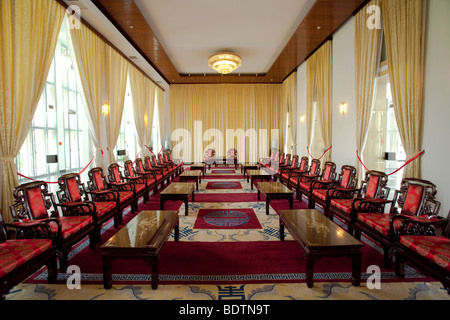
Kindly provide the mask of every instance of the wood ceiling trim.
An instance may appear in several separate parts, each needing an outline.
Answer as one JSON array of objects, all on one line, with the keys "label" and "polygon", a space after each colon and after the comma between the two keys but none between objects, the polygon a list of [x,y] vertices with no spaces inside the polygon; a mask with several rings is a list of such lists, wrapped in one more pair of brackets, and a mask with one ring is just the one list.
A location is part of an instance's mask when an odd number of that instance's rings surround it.
[{"label": "wood ceiling trim", "polygon": [[[358,10],[369,0],[317,0],[288,43],[265,75],[241,75],[234,73],[230,75],[214,75],[210,74],[200,75],[180,75],[169,58],[164,49],[137,6],[133,0],[91,0],[99,9],[116,27],[157,72],[170,84],[221,83],[281,83],[290,74],[328,38]],[[322,27],[318,31],[317,26]]]}]

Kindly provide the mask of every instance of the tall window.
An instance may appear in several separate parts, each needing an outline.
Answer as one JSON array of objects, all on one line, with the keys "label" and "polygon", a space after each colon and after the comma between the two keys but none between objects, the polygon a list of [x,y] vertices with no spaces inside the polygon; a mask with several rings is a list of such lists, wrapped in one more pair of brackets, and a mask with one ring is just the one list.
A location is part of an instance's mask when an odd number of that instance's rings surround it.
[{"label": "tall window", "polygon": [[[66,19],[61,28],[53,60],[42,95],[36,110],[29,133],[16,159],[16,165],[20,173],[30,178],[55,182],[62,173],[80,171],[89,161],[89,155],[92,151],[91,142],[89,138],[87,123],[85,119],[83,93],[77,77],[76,69],[72,62],[72,46],[68,24]],[[19,183],[30,182],[26,178],[19,177]]]}]

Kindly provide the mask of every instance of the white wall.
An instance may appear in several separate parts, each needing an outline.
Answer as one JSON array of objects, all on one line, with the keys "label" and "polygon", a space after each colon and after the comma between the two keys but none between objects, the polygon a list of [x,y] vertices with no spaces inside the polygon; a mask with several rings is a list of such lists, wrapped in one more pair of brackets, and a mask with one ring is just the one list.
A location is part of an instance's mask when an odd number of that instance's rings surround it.
[{"label": "white wall", "polygon": [[[440,215],[447,216],[450,209],[450,169],[446,168],[450,155],[450,96],[450,38],[447,33],[450,28],[450,0],[429,0],[425,69],[423,132],[423,148],[426,152],[422,159],[422,178],[428,180],[436,184],[438,191],[438,198],[442,203]],[[332,140],[333,149],[332,158],[338,168],[345,164],[356,165],[356,108],[354,50],[354,43],[355,21],[352,17],[333,35],[332,114]],[[306,64],[304,63],[298,67],[298,115],[306,114]],[[306,146],[306,123],[299,123],[297,152],[299,156],[307,155]],[[341,101],[348,103],[348,111],[347,115],[341,115],[338,110],[338,106]]]},{"label": "white wall", "polygon": [[450,160],[450,62],[450,38],[448,34],[450,27],[450,1],[446,0],[429,0],[429,8],[425,72],[424,105],[423,130],[423,148],[426,152],[422,158],[422,178],[429,180],[437,185],[438,193],[438,198],[442,203],[440,214],[446,217],[450,209],[450,172],[446,162]]}]

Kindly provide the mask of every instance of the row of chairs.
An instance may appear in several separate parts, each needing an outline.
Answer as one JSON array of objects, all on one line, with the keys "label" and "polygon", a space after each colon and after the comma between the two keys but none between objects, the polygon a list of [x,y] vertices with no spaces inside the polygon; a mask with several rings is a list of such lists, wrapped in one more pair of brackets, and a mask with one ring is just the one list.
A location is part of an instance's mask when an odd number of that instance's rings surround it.
[{"label": "row of chairs", "polygon": [[[68,265],[68,254],[73,246],[88,236],[90,249],[100,243],[101,226],[112,218],[117,229],[122,222],[123,211],[130,206],[132,214],[137,211],[139,198],[147,202],[151,191],[157,193],[159,185],[169,184],[183,169],[183,162],[172,161],[170,154],[155,156],[125,161],[123,171],[117,163],[110,164],[108,168],[108,177],[106,178],[101,167],[89,169],[87,186],[82,182],[79,173],[66,174],[58,178],[59,191],[56,191],[58,202],[45,181],[35,181],[18,186],[13,193],[15,202],[10,208],[12,223],[4,223],[0,217],[0,299],[4,297],[11,287],[21,282],[33,272],[37,271],[45,263],[48,267],[48,282],[56,281],[57,274],[57,259],[59,260],[61,272],[66,272]],[[7,228],[15,231],[14,239],[7,239]]]},{"label": "row of chairs", "polygon": [[[450,241],[449,237],[450,229],[449,216],[445,219],[439,216],[440,203],[436,198],[437,190],[435,185],[431,182],[423,179],[405,178],[401,181],[400,189],[395,191],[392,199],[388,200],[390,189],[387,185],[388,177],[386,173],[378,171],[367,171],[358,189],[357,171],[354,166],[346,165],[342,166],[340,174],[336,173],[336,164],[332,162],[326,162],[322,171],[320,161],[314,158],[309,165],[309,157],[303,157],[299,160],[297,155],[274,154],[270,159],[265,159],[258,164],[273,173],[275,181],[279,180],[288,187],[296,191],[297,200],[301,201],[306,197],[310,210],[318,205],[322,208],[325,215],[332,220],[336,216],[347,225],[348,232],[360,240],[362,232],[380,244],[384,251],[384,267],[391,268],[395,252],[395,269],[398,276],[404,276],[404,270],[403,266],[406,260],[412,261],[428,273],[441,281],[448,290],[450,290]],[[426,241],[431,244],[430,249],[424,252],[421,248]]]}]

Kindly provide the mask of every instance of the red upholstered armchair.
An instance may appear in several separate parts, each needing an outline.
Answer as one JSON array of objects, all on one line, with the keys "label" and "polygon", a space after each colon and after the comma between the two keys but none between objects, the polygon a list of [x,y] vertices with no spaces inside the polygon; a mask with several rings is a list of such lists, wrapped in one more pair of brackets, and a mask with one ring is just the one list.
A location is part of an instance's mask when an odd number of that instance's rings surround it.
[{"label": "red upholstered armchair", "polygon": [[[52,233],[50,224],[53,219],[46,219],[26,224],[20,225],[12,223],[3,225],[2,215],[0,215],[0,300],[4,300],[6,295],[12,287],[20,283],[42,267],[46,265],[48,269],[48,279],[49,283],[55,282],[57,275],[57,263],[56,248],[53,244],[53,239],[60,236]],[[5,226],[16,229],[16,234],[15,239],[8,240]]]},{"label": "red upholstered armchair", "polygon": [[[154,174],[150,177],[152,177],[155,179],[157,184],[161,184],[162,189],[164,186],[164,180],[167,179],[167,184],[169,184],[169,176],[166,171],[163,170],[163,168],[159,168],[153,167],[152,162],[152,157],[148,156],[146,156],[144,160],[144,171],[141,171],[140,168],[139,164],[135,164],[136,168],[135,170],[137,174],[143,174],[140,172],[144,172],[144,175],[148,176],[147,172]],[[139,157],[137,160],[136,158],[136,163],[138,163]]]},{"label": "red upholstered armchair", "polygon": [[368,171],[366,173],[365,180],[363,180],[360,189],[348,190],[343,190],[339,188],[333,189],[327,194],[330,196],[330,204],[328,212],[326,212],[327,216],[332,220],[335,214],[347,224],[349,233],[353,235],[353,227],[356,217],[357,212],[362,212],[363,208],[362,205],[366,204],[365,200],[372,200],[372,204],[376,201],[381,205],[386,204],[390,189],[386,185],[388,180],[388,176],[385,173],[377,171]]},{"label": "red upholstered armchair", "polygon": [[260,158],[259,162],[258,162],[260,169],[263,168],[267,168],[275,161],[279,161],[279,156],[280,154],[278,149],[272,149],[271,153],[270,158]]},{"label": "red upholstered armchair", "polygon": [[357,172],[356,168],[353,166],[345,165],[341,168],[341,172],[336,180],[327,182],[323,181],[313,181],[312,186],[312,194],[309,200],[309,208],[314,208],[316,204],[321,205],[325,213],[327,213],[329,209],[330,197],[327,193],[332,193],[334,188],[346,191],[351,191],[355,189],[357,184],[357,180],[356,176]]},{"label": "red upholstered armchair", "polygon": [[278,163],[274,161],[270,166],[268,169],[268,172],[273,175],[279,174],[280,172],[279,173],[280,168],[286,168],[290,166],[291,155],[289,154],[287,154],[287,155],[283,153],[280,158],[280,159]]},{"label": "red upholstered armchair", "polygon": [[157,156],[157,161],[158,165],[162,167],[167,169],[169,175],[172,179],[173,180],[177,174],[177,168],[175,164],[165,162],[163,157],[161,153],[160,152]]},{"label": "red upholstered armchair", "polygon": [[423,220],[419,221],[418,220],[404,215],[400,215],[394,218],[393,224],[400,224],[399,228],[395,230],[396,235],[395,258],[395,274],[402,279],[405,275],[404,265],[408,262],[418,268],[426,274],[436,279],[441,282],[450,296],[450,228],[449,215],[440,226],[446,225],[446,229],[442,234],[437,231],[435,225],[432,221]]},{"label": "red upholstered armchair", "polygon": [[90,192],[85,189],[85,185],[81,181],[79,173],[69,173],[58,178],[59,189],[56,193],[59,203],[61,203],[63,212],[76,210],[77,208],[81,208],[86,211],[88,207],[94,207],[94,216],[95,228],[96,242],[100,242],[101,229],[103,224],[112,218],[114,218],[114,227],[118,228],[121,221],[119,217],[119,211],[116,201],[90,201],[89,196]]},{"label": "red upholstered armchair", "polygon": [[151,164],[154,169],[158,169],[161,170],[162,174],[163,174],[164,178],[167,178],[167,184],[171,183],[170,182],[170,178],[171,174],[169,171],[169,169],[166,165],[158,163],[157,157],[154,155],[152,155],[151,158]]},{"label": "red upholstered armchair", "polygon": [[319,176],[317,177],[312,176],[308,178],[308,175],[303,176],[304,181],[300,181],[299,187],[297,192],[298,192],[300,200],[302,200],[302,195],[305,195],[308,199],[308,206],[311,210],[315,207],[315,203],[312,199],[312,194],[314,189],[319,189],[324,187],[335,182],[336,178],[336,164],[333,162],[326,162],[324,168]]},{"label": "red upholstered armchair", "polygon": [[175,170],[175,175],[179,175],[183,170],[183,163],[181,160],[177,161],[173,161],[171,157],[171,151],[169,150],[164,150],[163,153],[163,159],[165,164],[168,164],[172,166]]},{"label": "red upholstered armchair", "polygon": [[226,165],[228,166],[228,164],[236,166],[235,167],[235,169],[237,169],[238,163],[238,152],[235,148],[231,148],[231,149],[227,151]]},{"label": "red upholstered armchair", "polygon": [[148,192],[152,187],[154,195],[156,195],[158,188],[158,184],[165,184],[161,174],[158,179],[156,172],[159,172],[159,170],[147,169],[144,164],[141,158],[136,158],[134,165],[135,166],[133,169],[133,163],[130,161],[125,162],[124,165],[125,166],[124,171],[126,179],[132,179],[129,181],[134,181],[140,183],[146,184]]},{"label": "red upholstered armchair", "polygon": [[291,175],[289,178],[289,182],[288,187],[296,190],[296,196],[297,200],[302,200],[301,196],[300,187],[300,183],[310,183],[314,180],[319,178],[321,170],[320,167],[321,165],[320,160],[313,159],[310,167],[307,172],[302,172],[299,170],[293,170]]},{"label": "red upholstered armchair", "polygon": [[215,150],[210,148],[211,149],[207,149],[204,153],[204,162],[209,166],[209,170],[212,163],[213,165],[215,161],[215,157],[216,153]]},{"label": "red upholstered armchair", "polygon": [[127,178],[123,177],[122,173],[121,173],[119,165],[117,163],[113,163],[108,166],[108,171],[109,173],[108,178],[110,185],[117,186],[117,188],[121,188],[126,185],[127,189],[129,186],[125,184],[131,184],[131,185],[136,196],[138,200],[142,196],[145,204],[149,199],[149,194],[150,190],[154,185],[154,181],[148,181],[144,177]]},{"label": "red upholstered armchair", "polygon": [[[89,235],[90,241],[90,247],[93,248],[98,241],[95,222],[97,219],[95,209],[92,203],[66,204],[58,204],[55,202],[54,195],[48,191],[48,187],[46,183],[42,181],[36,181],[20,185],[13,192],[15,203],[10,208],[13,224],[18,227],[25,227],[33,225],[37,222],[49,222],[49,227],[33,230],[37,236],[43,233],[50,234],[54,237],[54,242],[60,262],[60,268],[61,272],[65,272],[67,268],[67,258],[72,246],[80,241]],[[18,234],[19,238],[28,237],[30,232]],[[59,207],[64,209],[61,211],[57,209]]]},{"label": "red upholstered armchair", "polygon": [[290,177],[295,173],[299,174],[302,173],[307,173],[308,171],[309,158],[307,157],[302,157],[299,164],[298,163],[297,168],[291,169],[293,170],[286,169],[282,172],[280,181],[284,184],[289,187],[289,185]]},{"label": "red upholstered armchair", "polygon": [[100,167],[96,167],[89,170],[88,175],[89,179],[88,184],[88,188],[93,201],[116,201],[117,206],[119,209],[119,223],[122,224],[122,219],[123,211],[129,206],[131,206],[131,212],[133,213],[137,211],[138,207],[137,202],[137,198],[134,192],[133,187],[129,182],[121,186],[108,184],[103,173],[103,169]]},{"label": "red upholstered armchair", "polygon": [[282,175],[289,176],[290,172],[294,170],[298,169],[299,163],[299,156],[297,155],[293,155],[291,163],[287,166],[280,166],[277,173],[274,176],[274,181],[276,182],[278,178],[282,183]]},{"label": "red upholstered armchair", "polygon": [[[379,201],[373,201],[369,199],[360,202],[358,208],[358,212],[354,212],[355,218],[354,226],[355,232],[355,237],[359,240],[363,232],[382,246],[384,250],[385,266],[391,267],[395,241],[395,229],[397,229],[401,221],[399,220],[394,224],[394,218],[399,215],[408,216],[411,220],[431,222],[437,228],[442,225],[443,219],[438,216],[440,206],[440,202],[435,199],[437,191],[435,185],[431,181],[409,178],[402,179],[400,190],[395,191],[393,200],[385,202],[391,204],[389,212],[384,213],[384,203]],[[442,234],[442,227],[440,231]]]}]

